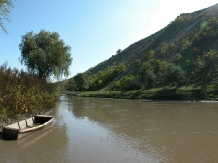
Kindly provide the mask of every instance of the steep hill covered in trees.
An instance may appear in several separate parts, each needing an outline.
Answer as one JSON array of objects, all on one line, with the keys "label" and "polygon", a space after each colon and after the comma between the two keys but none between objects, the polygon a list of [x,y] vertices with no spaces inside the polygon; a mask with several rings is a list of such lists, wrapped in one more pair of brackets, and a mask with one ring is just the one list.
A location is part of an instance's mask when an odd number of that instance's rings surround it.
[{"label": "steep hill covered in trees", "polygon": [[154,34],[131,45],[122,51],[117,51],[117,55],[112,55],[109,59],[104,61],[96,66],[91,68],[85,72],[79,74],[68,80],[68,90],[77,90],[81,91],[88,90],[118,90],[123,91],[145,89],[167,86],[184,86],[191,85],[195,87],[207,87],[209,86],[215,89],[218,76],[218,9],[218,4],[192,13],[180,14],[177,18],[164,28]]}]

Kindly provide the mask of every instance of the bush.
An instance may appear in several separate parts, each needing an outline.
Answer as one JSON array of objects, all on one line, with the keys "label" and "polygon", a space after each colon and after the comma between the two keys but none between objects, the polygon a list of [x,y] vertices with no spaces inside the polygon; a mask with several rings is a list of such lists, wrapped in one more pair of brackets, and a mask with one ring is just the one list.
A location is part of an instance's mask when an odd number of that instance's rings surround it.
[{"label": "bush", "polygon": [[185,76],[185,72],[183,71],[179,65],[174,65],[173,63],[169,63],[165,65],[164,72],[162,76],[162,79],[164,84],[179,84],[183,81]]},{"label": "bush", "polygon": [[145,85],[148,87],[154,87],[155,82],[156,78],[156,76],[152,70],[147,70],[145,74]]},{"label": "bush", "polygon": [[130,75],[128,76],[126,76],[122,78],[118,81],[115,81],[112,86],[111,89],[112,90],[129,90],[130,83],[134,78],[134,76]]},{"label": "bush", "polygon": [[25,114],[35,114],[38,112],[43,111],[41,110],[46,109],[54,107],[57,97],[52,93],[56,90],[53,88],[53,84],[49,83],[45,80],[43,79],[39,79],[38,77],[28,74],[21,70],[21,71],[14,69],[8,68],[6,64],[0,66],[0,118],[4,120],[5,120],[9,117],[11,117],[15,118],[21,116]]}]

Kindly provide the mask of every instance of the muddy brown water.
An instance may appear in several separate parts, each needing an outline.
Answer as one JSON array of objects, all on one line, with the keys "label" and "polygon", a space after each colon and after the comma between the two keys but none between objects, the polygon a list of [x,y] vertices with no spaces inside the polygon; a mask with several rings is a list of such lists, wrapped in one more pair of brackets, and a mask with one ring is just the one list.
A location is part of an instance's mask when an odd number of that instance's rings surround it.
[{"label": "muddy brown water", "polygon": [[198,162],[207,163],[218,162],[218,103],[188,102],[144,102],[140,100],[104,99],[98,98],[81,98],[62,95],[56,107],[50,114],[55,116],[55,120],[51,125],[28,136],[19,140],[13,141],[7,141],[0,139],[0,163],[68,163],[200,163]]}]

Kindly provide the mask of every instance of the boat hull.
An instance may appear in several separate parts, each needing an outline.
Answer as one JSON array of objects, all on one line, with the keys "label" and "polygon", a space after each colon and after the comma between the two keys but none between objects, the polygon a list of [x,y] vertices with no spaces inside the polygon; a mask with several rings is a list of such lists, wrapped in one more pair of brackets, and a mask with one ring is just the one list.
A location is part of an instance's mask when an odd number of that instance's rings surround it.
[{"label": "boat hull", "polygon": [[6,140],[16,140],[24,137],[31,134],[36,131],[45,127],[52,123],[52,122],[54,118],[53,116],[38,115],[36,116],[35,116],[26,120],[21,121],[4,127],[3,128],[2,133],[3,131],[3,139]]}]

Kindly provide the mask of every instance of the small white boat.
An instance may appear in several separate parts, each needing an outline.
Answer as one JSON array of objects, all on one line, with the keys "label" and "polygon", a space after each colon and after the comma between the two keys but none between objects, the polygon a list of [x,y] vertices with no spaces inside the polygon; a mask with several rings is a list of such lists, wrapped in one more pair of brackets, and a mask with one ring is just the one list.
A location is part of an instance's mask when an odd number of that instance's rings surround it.
[{"label": "small white boat", "polygon": [[52,123],[52,122],[54,118],[53,116],[45,115],[37,115],[28,119],[17,122],[3,127],[2,131],[3,135],[3,139],[6,140],[16,140],[26,136],[34,132],[35,131],[40,129]]}]

